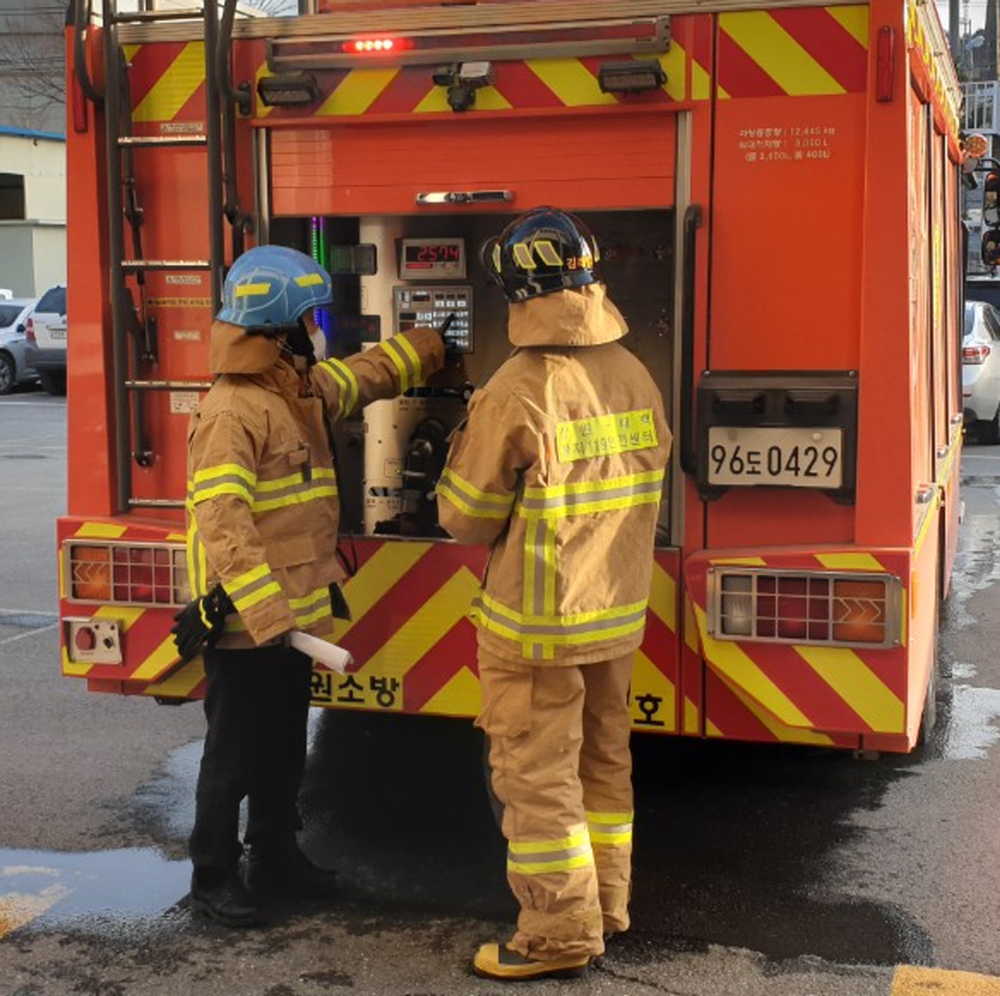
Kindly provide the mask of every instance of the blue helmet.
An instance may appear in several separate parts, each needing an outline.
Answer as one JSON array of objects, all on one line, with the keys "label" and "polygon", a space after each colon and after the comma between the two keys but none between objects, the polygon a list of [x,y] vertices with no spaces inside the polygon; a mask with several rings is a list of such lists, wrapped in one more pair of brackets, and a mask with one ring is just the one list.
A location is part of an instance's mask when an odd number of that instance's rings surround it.
[{"label": "blue helmet", "polygon": [[218,320],[246,328],[259,328],[274,326],[276,330],[294,326],[301,315],[311,308],[331,303],[332,298],[332,283],[327,271],[307,255],[287,247],[275,245],[252,247],[236,259],[226,276],[223,289],[223,306],[216,316]]}]

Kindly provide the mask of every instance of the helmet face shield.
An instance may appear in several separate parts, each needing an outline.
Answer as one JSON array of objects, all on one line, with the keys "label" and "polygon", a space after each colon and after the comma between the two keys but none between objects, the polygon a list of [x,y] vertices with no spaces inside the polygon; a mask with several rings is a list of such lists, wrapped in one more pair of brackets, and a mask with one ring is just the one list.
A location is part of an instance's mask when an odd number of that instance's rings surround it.
[{"label": "helmet face shield", "polygon": [[332,299],[332,281],[326,270],[305,254],[285,246],[257,246],[242,254],[233,264],[226,277],[223,289],[223,306],[216,318],[259,334],[277,335],[295,329],[301,315],[310,309],[330,303]]},{"label": "helmet face shield", "polygon": [[481,261],[491,277],[503,290],[508,300],[513,303],[564,289],[583,286],[595,282],[594,267],[600,256],[596,241],[580,219],[554,208],[539,207],[512,221],[498,237],[487,240],[481,251]]}]

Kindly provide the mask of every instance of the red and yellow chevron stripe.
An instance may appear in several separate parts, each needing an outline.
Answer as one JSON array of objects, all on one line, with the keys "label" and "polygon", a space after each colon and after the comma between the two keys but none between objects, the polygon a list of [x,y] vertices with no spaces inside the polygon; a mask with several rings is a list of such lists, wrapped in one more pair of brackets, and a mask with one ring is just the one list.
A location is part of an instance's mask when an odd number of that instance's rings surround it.
[{"label": "red and yellow chevron stripe", "polygon": [[[126,658],[124,664],[81,663],[71,661],[64,641],[61,649],[62,671],[65,675],[95,680],[130,681],[145,684],[159,680],[177,664],[176,650],[169,632],[175,610],[174,606],[154,607],[114,604],[101,605],[85,604],[69,601],[69,579],[65,577],[65,559],[60,555],[59,562],[60,617],[85,617],[120,621]],[[57,531],[60,551],[65,541],[102,542],[115,541],[140,545],[173,545],[183,548],[185,537],[183,530],[137,525],[107,520],[87,520],[59,519]]]},{"label": "red and yellow chevron stripe", "polygon": [[[330,707],[474,717],[480,709],[475,630],[468,613],[487,559],[485,549],[446,543],[357,540],[348,542],[358,570],[345,586],[354,619],[340,624],[336,640],[352,652],[360,667],[348,677],[317,669],[313,678],[313,704]],[[66,647],[62,649],[63,674],[87,679],[90,689],[171,699],[194,699],[204,697],[202,660],[179,663],[169,630],[175,608],[114,604],[85,604],[67,600],[68,584],[60,561],[61,616],[65,617],[113,619],[121,623],[124,662],[117,664],[71,662]],[[637,656],[633,686],[633,717],[635,728],[664,733],[677,733],[677,633],[678,551],[668,549],[657,554],[646,639]],[[109,521],[62,519],[59,524],[60,545],[67,541],[117,541],[146,545],[184,545],[183,531]]]},{"label": "red and yellow chevron stripe", "polygon": [[824,553],[796,553],[736,558],[707,553],[694,555],[685,562],[684,576],[699,643],[699,654],[705,663],[704,734],[715,737],[845,746],[857,745],[859,735],[904,735],[906,727],[907,657],[905,646],[878,649],[717,639],[708,632],[708,572],[712,566],[739,564],[749,567],[808,573],[825,571],[874,572],[908,578],[907,556],[897,552],[845,551]]},{"label": "red and yellow chevron stripe", "polygon": [[[833,95],[864,92],[867,82],[868,36],[868,5],[764,9],[720,14],[718,20],[718,46],[716,96],[720,99],[748,97]],[[707,77],[711,63],[698,62]]]}]

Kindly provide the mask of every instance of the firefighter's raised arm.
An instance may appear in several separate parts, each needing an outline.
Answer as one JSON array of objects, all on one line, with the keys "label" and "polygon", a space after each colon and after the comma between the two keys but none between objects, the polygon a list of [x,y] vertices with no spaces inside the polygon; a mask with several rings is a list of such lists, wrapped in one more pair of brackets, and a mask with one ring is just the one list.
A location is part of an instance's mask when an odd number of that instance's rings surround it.
[{"label": "firefighter's raised arm", "polygon": [[443,366],[445,353],[443,337],[438,330],[427,327],[418,327],[390,338],[369,349],[341,359],[321,360],[310,372],[312,386],[322,397],[333,422],[338,422],[373,401],[393,397],[421,385]]}]

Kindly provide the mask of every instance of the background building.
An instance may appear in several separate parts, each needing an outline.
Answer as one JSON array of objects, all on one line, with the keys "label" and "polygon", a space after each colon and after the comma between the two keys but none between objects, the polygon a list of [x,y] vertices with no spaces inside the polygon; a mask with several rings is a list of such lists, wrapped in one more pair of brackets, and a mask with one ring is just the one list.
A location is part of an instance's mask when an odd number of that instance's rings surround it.
[{"label": "background building", "polygon": [[66,234],[65,141],[63,134],[0,126],[0,287],[13,291],[16,296],[31,297],[39,295],[51,286],[66,283]]}]

